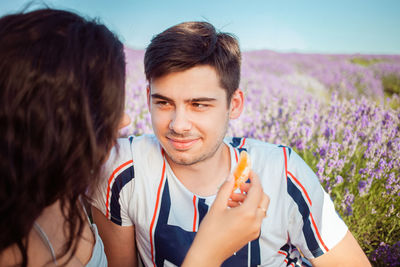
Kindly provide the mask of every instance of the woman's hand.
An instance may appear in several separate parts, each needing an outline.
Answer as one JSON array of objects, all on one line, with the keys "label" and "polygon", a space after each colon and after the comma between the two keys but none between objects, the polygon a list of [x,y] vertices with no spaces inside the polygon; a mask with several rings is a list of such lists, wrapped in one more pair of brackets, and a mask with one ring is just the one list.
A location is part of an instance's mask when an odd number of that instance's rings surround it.
[{"label": "woman's hand", "polygon": [[251,171],[250,176],[251,184],[241,185],[241,190],[246,193],[239,194],[231,192],[234,186],[234,181],[233,176],[230,176],[221,187],[214,202],[205,218],[203,220],[193,243],[187,254],[184,262],[182,266],[218,266],[222,264],[224,260],[240,249],[249,242],[259,237],[262,220],[266,217],[266,213],[269,203],[269,197],[264,194],[259,180],[256,174]]}]

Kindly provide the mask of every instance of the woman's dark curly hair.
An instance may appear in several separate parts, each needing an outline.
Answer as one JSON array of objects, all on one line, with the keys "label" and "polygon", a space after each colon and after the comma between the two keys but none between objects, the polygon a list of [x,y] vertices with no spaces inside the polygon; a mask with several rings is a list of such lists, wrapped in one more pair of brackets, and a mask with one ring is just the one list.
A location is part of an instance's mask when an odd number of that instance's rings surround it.
[{"label": "woman's dark curly hair", "polygon": [[117,129],[124,110],[125,60],[122,42],[100,22],[85,19],[71,12],[51,9],[41,9],[25,13],[8,15],[0,18],[0,230],[0,253],[13,244],[18,246],[21,253],[22,266],[27,266],[27,237],[35,221],[44,209],[59,199],[64,217],[66,221],[64,230],[68,239],[61,256],[71,253],[71,257],[75,253],[77,245],[77,237],[81,235],[86,218],[82,212],[82,208],[79,198],[87,198],[98,179],[101,165],[105,160],[117,136]]}]

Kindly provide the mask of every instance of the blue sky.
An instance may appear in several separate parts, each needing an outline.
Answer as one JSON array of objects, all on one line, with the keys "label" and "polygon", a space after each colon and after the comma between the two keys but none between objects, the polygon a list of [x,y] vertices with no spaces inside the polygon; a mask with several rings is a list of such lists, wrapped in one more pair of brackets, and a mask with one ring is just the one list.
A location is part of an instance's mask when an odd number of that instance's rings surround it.
[{"label": "blue sky", "polygon": [[[338,0],[334,1],[300,0],[246,0],[199,0],[195,1],[185,0],[49,0],[43,1],[52,7],[73,10],[90,17],[97,17],[118,35],[127,46],[143,50],[148,44],[152,36],[171,26],[184,21],[195,20],[205,20],[213,24],[218,29],[235,34],[238,38],[243,50],[268,49],[284,52],[339,53],[386,54],[400,54],[400,0]],[[20,10],[29,1],[23,0],[0,0],[0,15]]]}]

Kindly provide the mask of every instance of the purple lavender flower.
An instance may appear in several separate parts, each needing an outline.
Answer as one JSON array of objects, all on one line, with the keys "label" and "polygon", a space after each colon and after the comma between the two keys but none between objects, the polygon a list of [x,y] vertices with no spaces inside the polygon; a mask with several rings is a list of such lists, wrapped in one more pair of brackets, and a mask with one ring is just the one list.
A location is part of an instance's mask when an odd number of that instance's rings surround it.
[{"label": "purple lavender flower", "polygon": [[342,176],[338,175],[337,177],[336,175],[336,184],[340,184],[344,181]]},{"label": "purple lavender flower", "polygon": [[389,245],[383,242],[381,242],[379,246],[370,256],[370,260],[377,263],[381,266],[393,266],[391,267],[399,266],[400,260],[400,240],[392,245]]},{"label": "purple lavender flower", "polygon": [[[375,210],[374,217],[386,218],[385,210],[393,216],[398,209],[400,194],[400,95],[394,94],[385,99],[384,94],[388,92],[387,78],[400,80],[400,55],[330,55],[286,53],[278,53],[271,51],[243,52],[242,74],[240,88],[244,91],[246,104],[241,117],[230,122],[228,135],[252,137],[272,143],[289,145],[301,155],[315,172],[327,192],[333,196],[335,203],[340,210],[343,219],[348,223],[365,205],[369,211]],[[125,135],[132,134],[139,135],[152,132],[146,101],[146,82],[143,69],[143,60],[144,52],[126,48],[127,71],[126,92],[126,112],[132,117],[132,124],[122,131]],[[380,265],[389,264],[381,259],[387,258],[394,262],[390,255],[398,252],[398,245],[375,245],[374,257]],[[399,240],[390,239],[395,231],[400,232],[399,228],[388,234],[389,225],[384,225],[376,231],[394,244]],[[351,224],[352,231],[357,231],[360,236],[368,236],[376,233],[364,233],[361,226]],[[370,240],[359,240],[362,245]],[[389,105],[393,100],[396,105]],[[355,60],[361,58],[365,60]]]}]

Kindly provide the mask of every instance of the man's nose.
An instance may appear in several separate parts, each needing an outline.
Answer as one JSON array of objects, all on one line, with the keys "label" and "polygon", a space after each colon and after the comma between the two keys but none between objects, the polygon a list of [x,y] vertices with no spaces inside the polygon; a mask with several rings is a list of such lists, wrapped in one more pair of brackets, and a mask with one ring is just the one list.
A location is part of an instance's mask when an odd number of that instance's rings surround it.
[{"label": "man's nose", "polygon": [[191,130],[192,126],[192,124],[187,113],[184,108],[178,108],[180,109],[176,109],[172,116],[169,126],[170,129],[179,134],[182,134]]}]

